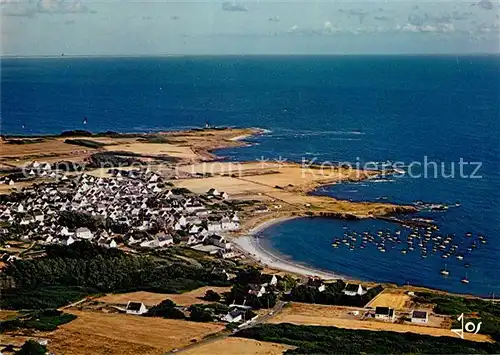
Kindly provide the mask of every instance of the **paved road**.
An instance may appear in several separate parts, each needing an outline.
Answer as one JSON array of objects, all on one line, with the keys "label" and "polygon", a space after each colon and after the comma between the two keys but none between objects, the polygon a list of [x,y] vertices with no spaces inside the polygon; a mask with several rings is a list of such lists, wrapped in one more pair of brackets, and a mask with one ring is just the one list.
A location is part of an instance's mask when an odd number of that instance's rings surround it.
[{"label": "paved road", "polygon": [[[177,354],[189,350],[224,339],[228,337],[237,332],[236,330],[232,333],[221,333],[218,335],[210,337],[189,345],[177,350],[171,351],[165,354]],[[257,318],[257,319],[242,327],[238,328],[238,330],[246,329],[254,327],[267,321],[278,314],[282,309],[285,306],[286,302],[282,301],[278,301],[273,309],[264,315]]]}]

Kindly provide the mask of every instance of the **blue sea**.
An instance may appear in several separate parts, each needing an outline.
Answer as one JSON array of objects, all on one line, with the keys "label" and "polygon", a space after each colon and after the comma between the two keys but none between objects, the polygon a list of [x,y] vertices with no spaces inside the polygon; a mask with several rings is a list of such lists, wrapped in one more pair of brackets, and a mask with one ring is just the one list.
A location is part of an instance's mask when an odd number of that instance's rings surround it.
[{"label": "blue sea", "polygon": [[[49,134],[71,129],[86,129],[95,131],[143,132],[204,126],[206,120],[215,125],[266,128],[268,133],[250,139],[251,147],[223,150],[218,153],[232,160],[276,159],[301,162],[305,160],[359,163],[393,161],[403,162],[404,176],[369,182],[339,184],[320,188],[315,193],[343,199],[411,203],[418,201],[450,204],[448,211],[420,213],[417,217],[434,218],[442,235],[454,235],[453,240],[465,257],[462,261],[452,257],[444,261],[438,253],[423,259],[418,252],[402,254],[399,245],[382,253],[372,244],[363,249],[331,248],[332,239],[343,236],[344,231],[375,232],[382,229],[407,233],[401,226],[377,220],[354,221],[314,218],[298,219],[275,225],[263,232],[263,244],[291,260],[354,278],[426,286],[457,292],[488,296],[500,293],[500,129],[500,56],[354,56],[228,57],[2,59],[1,134]],[[413,178],[408,175],[408,165],[426,161],[437,162],[437,177],[431,167],[426,177]],[[469,253],[466,249],[480,233],[488,240]],[[446,265],[451,274],[447,277],[440,276],[440,270]],[[461,158],[466,164],[460,177],[458,164]],[[470,282],[467,286],[459,281],[466,274]],[[413,174],[424,173],[423,167],[417,166]],[[464,237],[465,232],[472,232],[473,238]],[[83,117],[87,117],[89,124],[83,125]],[[480,169],[470,177],[480,162]]]}]

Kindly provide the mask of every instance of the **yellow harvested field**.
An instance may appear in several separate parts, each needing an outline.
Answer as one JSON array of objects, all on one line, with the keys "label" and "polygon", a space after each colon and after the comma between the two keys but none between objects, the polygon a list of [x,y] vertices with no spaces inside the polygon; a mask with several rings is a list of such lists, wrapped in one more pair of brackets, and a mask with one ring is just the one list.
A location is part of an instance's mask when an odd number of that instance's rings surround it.
[{"label": "yellow harvested field", "polygon": [[206,287],[202,287],[192,291],[181,294],[167,294],[148,292],[141,291],[119,294],[108,294],[95,300],[111,304],[125,304],[129,301],[141,302],[148,306],[151,306],[157,304],[166,299],[170,299],[178,305],[186,306],[194,304],[199,304],[210,303],[200,298],[204,296],[207,290],[212,290],[220,294],[224,292],[230,291],[231,287],[212,287],[208,286]]},{"label": "yellow harvested field", "polygon": [[412,302],[410,296],[405,293],[404,290],[385,290],[368,303],[365,307],[373,307],[371,308],[380,307],[390,307],[397,310],[408,310],[412,306]]},{"label": "yellow harvested field", "polygon": [[230,175],[235,174],[243,176],[261,173],[268,171],[277,171],[280,166],[279,164],[269,163],[264,166],[258,162],[245,162],[241,163],[237,162],[204,162],[202,163],[188,165],[180,167],[180,170],[190,173],[210,173],[216,175]]},{"label": "yellow harvested field", "polygon": [[[169,139],[169,143],[155,143],[141,142],[140,140],[149,135],[139,134],[134,137],[66,137],[46,137],[40,142],[25,144],[11,144],[0,138],[0,163],[4,166],[23,166],[28,162],[35,159],[41,162],[51,162],[64,160],[77,161],[82,161],[91,154],[101,150],[124,151],[154,155],[165,154],[184,159],[189,162],[202,160],[213,157],[208,151],[219,148],[240,146],[245,144],[234,140],[234,138],[258,133],[258,130],[250,129],[229,129],[225,130],[183,131],[152,134]],[[84,139],[109,144],[99,149],[94,149],[82,146],[64,143],[65,139]]]},{"label": "yellow harvested field", "polygon": [[[332,326],[348,329],[358,329],[376,331],[389,331],[405,333],[408,332],[433,336],[442,336],[455,337],[456,335],[446,328],[439,328],[408,324],[399,324],[387,322],[370,320],[360,320],[353,317],[350,319],[344,316],[346,312],[341,310],[347,307],[342,307],[294,303],[290,307],[286,307],[278,314],[269,320],[269,323],[277,324],[280,323],[289,323],[303,325]],[[491,342],[492,340],[489,336],[481,334],[472,334],[468,333],[464,335],[465,339],[480,342]]]},{"label": "yellow harvested field", "polygon": [[41,163],[66,160],[67,161],[83,160],[97,150],[91,148],[73,145],[64,143],[63,139],[46,138],[45,140],[39,143],[23,144],[9,144],[2,140],[0,140],[0,164],[7,166],[24,166],[34,160],[36,160]]},{"label": "yellow harvested field", "polygon": [[148,155],[166,155],[183,159],[196,159],[198,156],[193,151],[190,147],[185,147],[171,144],[167,143],[151,143],[131,142],[127,143],[115,145],[105,146],[104,149],[110,151],[124,151]]},{"label": "yellow harvested field", "polygon": [[78,318],[71,322],[62,326],[51,334],[48,349],[58,354],[130,354],[163,354],[168,351],[188,345],[193,339],[200,340],[205,336],[224,330],[224,325],[212,323],[198,323],[179,320],[146,317],[122,314],[110,314],[94,312],[87,312],[67,310],[71,313],[75,314]]},{"label": "yellow harvested field", "polygon": [[176,187],[183,187],[197,193],[206,193],[209,189],[214,187],[220,191],[227,192],[232,198],[244,195],[256,195],[260,193],[266,193],[274,191],[272,187],[264,186],[234,178],[223,176],[217,176],[217,177],[189,179],[172,181]]},{"label": "yellow harvested field", "polygon": [[293,349],[293,346],[282,344],[258,341],[251,339],[229,337],[224,339],[209,343],[189,349],[182,353],[190,355],[233,355],[237,354],[242,355],[275,355],[280,354],[289,349]]},{"label": "yellow harvested field", "polygon": [[292,191],[307,191],[313,189],[321,184],[332,183],[348,180],[360,180],[378,173],[374,171],[363,171],[354,169],[350,169],[331,167],[326,167],[323,169],[303,167],[299,164],[291,163],[284,164],[251,162],[240,163],[230,162],[208,162],[199,164],[184,166],[179,169],[189,173],[209,173],[214,175],[229,176],[233,175],[242,181],[246,181],[254,184],[267,186],[271,188],[278,186],[285,188]]},{"label": "yellow harvested field", "polygon": [[[175,186],[189,189],[197,193],[204,193],[211,188],[226,192],[234,199],[256,199],[272,204],[273,209],[284,209],[302,214],[306,211],[317,212],[354,214],[360,217],[367,217],[373,215],[381,215],[394,211],[395,205],[380,203],[364,203],[336,200],[329,197],[308,195],[308,192],[321,185],[346,180],[358,180],[364,178],[364,173],[356,170],[344,169],[330,169],[322,170],[309,168],[305,169],[297,164],[291,164],[263,166],[259,163],[230,163],[213,162],[186,166],[179,168],[185,173],[209,173],[216,176],[205,178],[192,178],[175,180],[171,181]],[[369,172],[370,176],[376,172]]]},{"label": "yellow harvested field", "polygon": [[0,150],[2,156],[17,157],[23,158],[24,156],[54,154],[67,154],[85,151],[92,151],[93,149],[81,146],[64,143],[64,139],[52,139],[48,138],[41,143],[21,144],[10,144],[0,140]]},{"label": "yellow harvested field", "polygon": [[[288,317],[292,315],[307,316],[314,318],[319,317],[331,318],[340,317],[346,314],[351,311],[359,311],[361,314],[367,311],[362,308],[354,307],[348,307],[328,305],[312,304],[295,302],[291,302],[278,314],[273,318],[273,323],[276,319],[280,320],[283,317]],[[281,324],[281,321],[277,322]]]}]

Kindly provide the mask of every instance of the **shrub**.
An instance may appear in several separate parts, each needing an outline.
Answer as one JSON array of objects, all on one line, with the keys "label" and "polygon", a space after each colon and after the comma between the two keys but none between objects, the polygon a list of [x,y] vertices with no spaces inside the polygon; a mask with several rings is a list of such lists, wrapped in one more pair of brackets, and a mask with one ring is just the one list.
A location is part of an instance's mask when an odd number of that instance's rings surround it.
[{"label": "shrub", "polygon": [[216,292],[212,290],[207,290],[204,297],[203,298],[204,300],[212,302],[219,302],[221,298],[221,296]]},{"label": "shrub", "polygon": [[209,322],[213,321],[213,316],[211,312],[205,309],[198,305],[193,305],[189,307],[190,315],[190,319],[191,321],[202,322]]},{"label": "shrub", "polygon": [[20,355],[43,355],[47,353],[48,352],[47,347],[35,341],[31,340],[27,340],[23,345],[20,350],[15,353],[15,354]]},{"label": "shrub", "polygon": [[11,331],[19,329],[31,329],[41,331],[53,331],[57,329],[59,325],[68,323],[77,318],[74,314],[66,314],[61,311],[50,309],[48,310],[31,312],[24,316],[11,320],[7,320],[0,323],[0,328],[2,331]]},{"label": "shrub", "polygon": [[159,317],[175,319],[185,319],[185,316],[183,312],[176,308],[178,306],[172,301],[167,299],[149,309],[145,316],[154,317]]}]

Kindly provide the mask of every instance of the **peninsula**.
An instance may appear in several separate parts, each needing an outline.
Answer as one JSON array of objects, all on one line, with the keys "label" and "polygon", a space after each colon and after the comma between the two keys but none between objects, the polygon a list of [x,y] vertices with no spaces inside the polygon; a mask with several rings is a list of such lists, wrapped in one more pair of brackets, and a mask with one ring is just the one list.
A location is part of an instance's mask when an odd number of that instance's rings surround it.
[{"label": "peninsula", "polygon": [[[253,348],[278,353],[298,347],[301,354],[311,344],[288,342],[284,335],[278,344],[262,342],[270,334],[288,327],[297,334],[328,332],[348,337],[358,336],[359,331],[383,330],[398,333],[418,333],[419,347],[436,346],[443,350],[449,341],[458,342],[460,349],[470,348],[471,344],[492,353],[496,353],[497,322],[489,303],[476,298],[464,299],[443,294],[432,294],[423,289],[342,280],[337,275],[288,262],[259,249],[257,234],[269,225],[286,219],[310,216],[350,219],[376,218],[415,211],[415,207],[383,203],[341,201],[325,196],[314,196],[309,193],[321,185],[374,178],[382,171],[362,171],[343,166],[325,167],[279,161],[229,162],[221,160],[216,154],[217,149],[247,145],[243,138],[264,133],[258,129],[202,129],[144,134],[92,133],[83,131],[64,132],[57,136],[29,137],[2,137],[0,144],[0,285],[2,289],[0,326],[7,331],[0,336],[0,341],[12,348],[35,346],[32,342],[57,353],[70,350],[74,353],[133,353],[160,354],[179,351],[229,354],[231,349]],[[466,306],[479,313],[485,324],[485,334],[467,334],[467,340],[451,339],[450,328],[458,308],[462,313]],[[385,347],[415,345],[404,335],[381,334]],[[338,348],[340,352],[352,352],[350,348]],[[311,329],[308,325],[325,326]],[[369,349],[379,348],[376,342]]]},{"label": "peninsula", "polygon": [[244,146],[249,144],[242,139],[255,135],[262,134],[263,130],[255,128],[223,128],[219,129],[201,129],[143,134],[122,134],[111,132],[93,134],[83,131],[64,132],[59,136],[27,137],[3,137],[0,143],[0,172],[3,176],[0,193],[16,191],[40,181],[51,181],[48,171],[37,174],[37,167],[48,164],[52,166],[69,166],[68,170],[82,171],[95,177],[112,177],[109,173],[111,166],[129,171],[145,165],[175,187],[188,189],[196,193],[205,193],[211,189],[227,193],[229,200],[248,201],[247,207],[243,208],[240,234],[244,234],[261,223],[280,218],[296,216],[328,216],[347,219],[368,218],[415,211],[415,206],[404,206],[387,203],[357,202],[345,201],[323,196],[311,196],[310,192],[322,185],[372,178],[382,173],[381,171],[365,171],[339,166],[317,167],[295,163],[270,161],[262,162],[224,162],[213,152],[218,149]]}]

